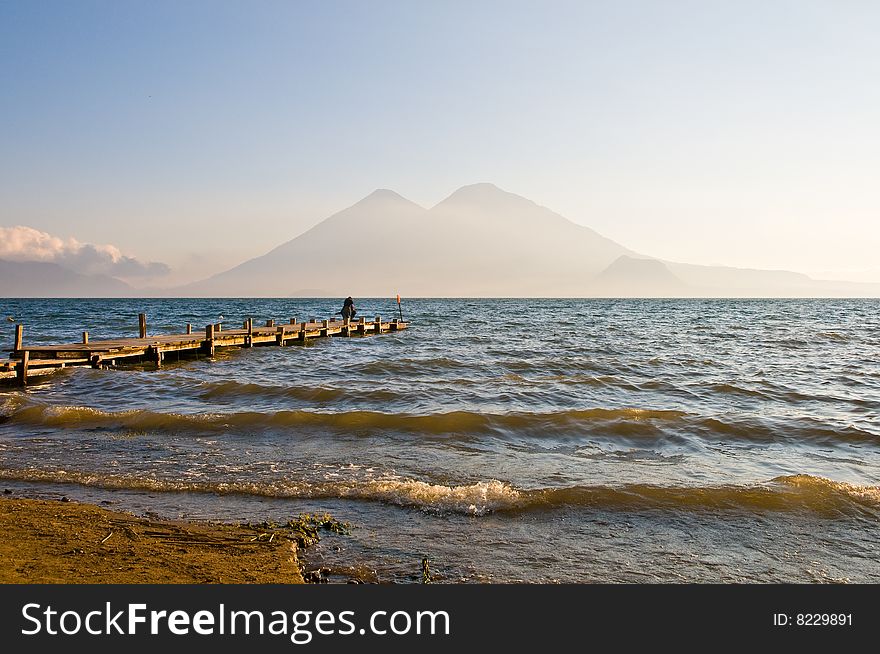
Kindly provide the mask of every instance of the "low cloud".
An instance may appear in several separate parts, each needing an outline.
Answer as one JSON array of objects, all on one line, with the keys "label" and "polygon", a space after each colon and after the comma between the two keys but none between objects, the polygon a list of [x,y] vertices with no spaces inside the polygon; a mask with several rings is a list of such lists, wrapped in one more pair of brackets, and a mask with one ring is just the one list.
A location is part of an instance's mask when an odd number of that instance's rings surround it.
[{"label": "low cloud", "polygon": [[15,226],[11,227],[0,227],[0,259],[12,261],[33,261],[52,262],[79,273],[86,274],[101,274],[124,278],[141,277],[155,277],[167,274],[170,270],[166,264],[157,262],[143,262],[135,258],[122,254],[118,248],[112,245],[98,245],[80,242],[73,238],[64,239],[26,226]]}]

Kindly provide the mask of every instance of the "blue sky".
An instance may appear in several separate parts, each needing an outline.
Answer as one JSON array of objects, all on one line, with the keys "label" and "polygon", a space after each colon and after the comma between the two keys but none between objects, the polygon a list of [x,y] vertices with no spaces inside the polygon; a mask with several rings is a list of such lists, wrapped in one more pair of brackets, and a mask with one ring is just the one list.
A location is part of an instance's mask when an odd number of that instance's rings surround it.
[{"label": "blue sky", "polygon": [[638,251],[680,261],[794,269],[822,276],[880,281],[876,250],[880,242],[880,39],[880,4],[869,2],[148,2],[0,2],[0,226],[21,225],[87,243],[112,244],[131,257],[169,263],[180,279],[213,271],[264,252],[381,186],[429,207],[463,184],[486,181],[533,199]]}]

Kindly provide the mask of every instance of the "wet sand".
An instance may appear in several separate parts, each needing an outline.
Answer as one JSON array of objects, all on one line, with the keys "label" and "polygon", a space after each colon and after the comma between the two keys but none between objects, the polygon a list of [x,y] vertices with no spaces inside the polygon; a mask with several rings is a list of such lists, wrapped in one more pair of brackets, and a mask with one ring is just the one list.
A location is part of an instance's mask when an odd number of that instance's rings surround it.
[{"label": "wet sand", "polygon": [[262,531],[257,527],[210,523],[152,520],[81,503],[1,497],[0,502],[0,583],[99,583],[122,584],[157,583],[303,583],[294,541]]}]

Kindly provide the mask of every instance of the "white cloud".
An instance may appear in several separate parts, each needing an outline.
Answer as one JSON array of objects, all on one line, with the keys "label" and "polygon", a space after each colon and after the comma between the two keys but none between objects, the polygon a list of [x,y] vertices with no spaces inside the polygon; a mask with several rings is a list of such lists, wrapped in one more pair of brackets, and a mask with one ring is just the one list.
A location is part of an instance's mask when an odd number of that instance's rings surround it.
[{"label": "white cloud", "polygon": [[79,273],[88,274],[102,274],[121,277],[136,277],[159,276],[169,273],[169,268],[166,264],[157,262],[142,262],[135,258],[122,254],[118,248],[112,245],[98,245],[80,242],[74,238],[63,239],[30,227],[20,226],[0,227],[0,259],[12,261],[39,261],[55,263]]}]

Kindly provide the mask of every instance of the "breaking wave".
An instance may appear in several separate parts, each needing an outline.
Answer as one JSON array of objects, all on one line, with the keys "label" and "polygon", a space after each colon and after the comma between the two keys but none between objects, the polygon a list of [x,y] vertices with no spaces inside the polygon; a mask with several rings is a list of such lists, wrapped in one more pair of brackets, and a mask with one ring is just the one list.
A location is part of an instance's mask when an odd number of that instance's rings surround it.
[{"label": "breaking wave", "polygon": [[429,511],[483,515],[494,512],[517,512],[572,507],[581,507],[599,510],[748,511],[808,511],[831,517],[838,515],[860,515],[880,519],[880,486],[860,486],[804,474],[778,477],[760,485],[666,486],[643,484],[630,484],[618,486],[579,486],[552,488],[519,489],[505,482],[494,480],[449,485],[402,478],[322,482],[280,480],[276,481],[249,481],[233,479],[222,481],[196,481],[133,475],[110,475],[68,470],[0,469],[0,479],[14,481],[71,484],[102,488],[155,492],[179,492],[246,495],[288,499],[342,499],[379,502]]}]

